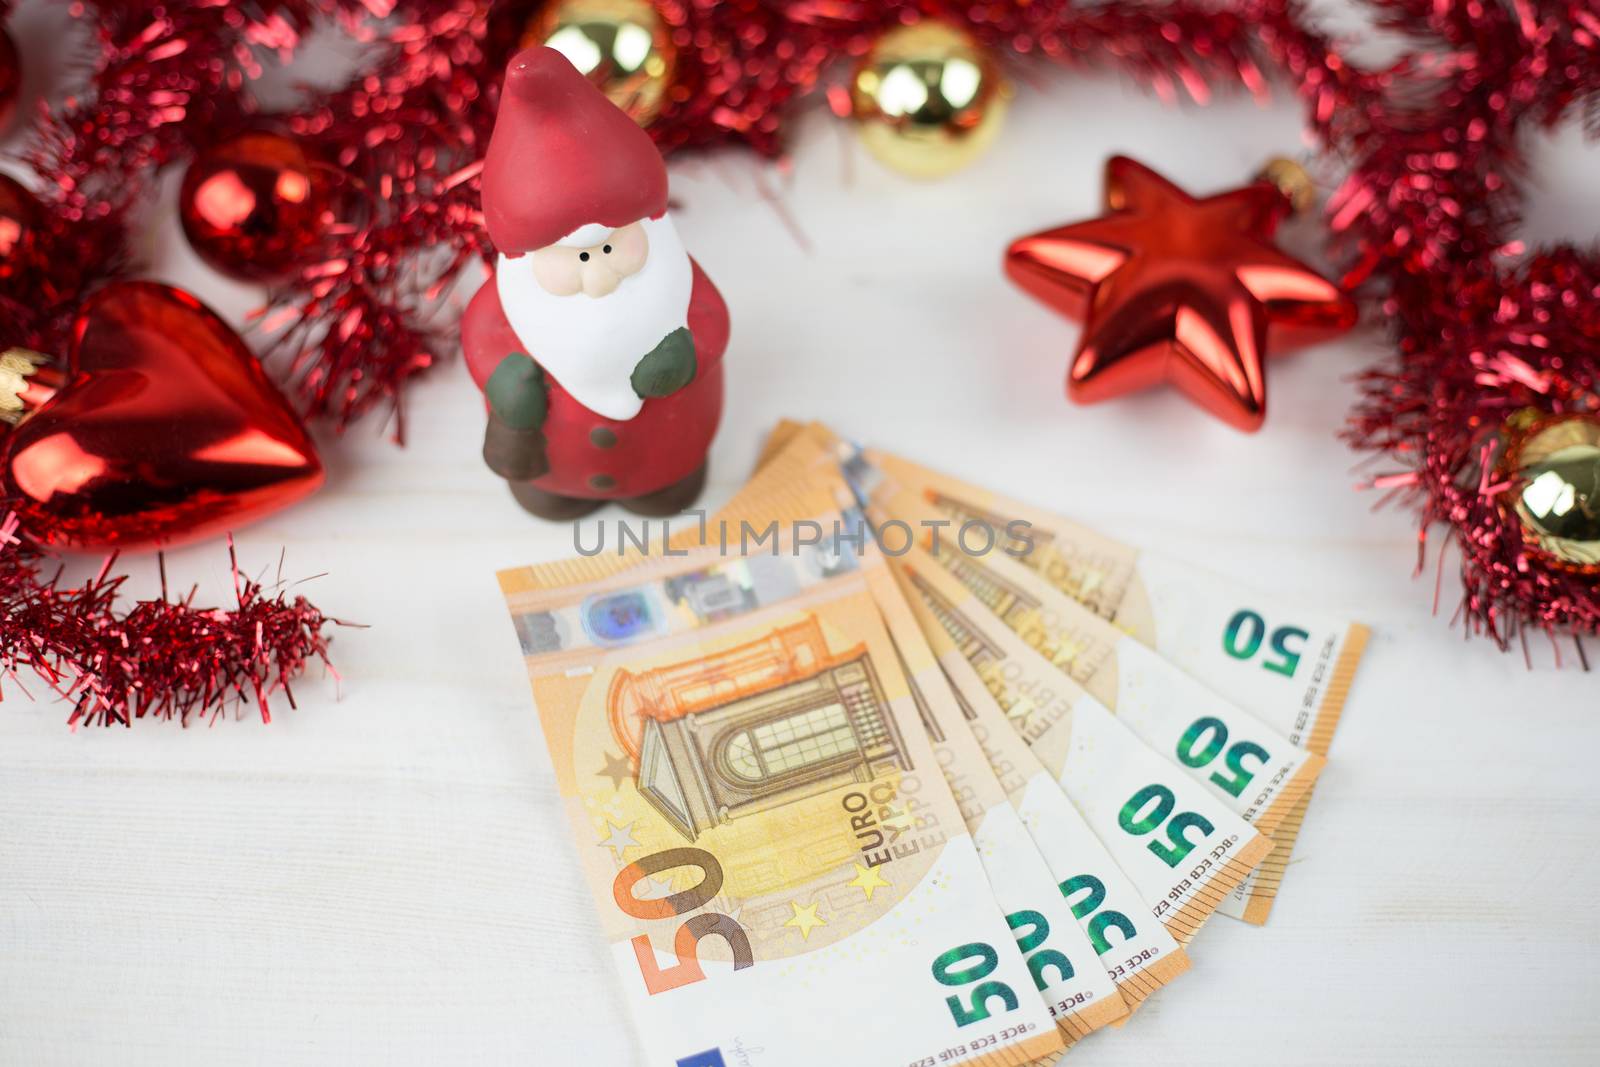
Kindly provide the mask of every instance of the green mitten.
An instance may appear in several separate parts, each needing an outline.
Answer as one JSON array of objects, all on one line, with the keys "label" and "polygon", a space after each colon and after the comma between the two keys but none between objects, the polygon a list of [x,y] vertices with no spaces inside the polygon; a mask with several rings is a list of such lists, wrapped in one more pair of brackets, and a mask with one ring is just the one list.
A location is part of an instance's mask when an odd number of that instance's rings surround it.
[{"label": "green mitten", "polygon": [[631,384],[637,396],[644,398],[668,396],[692,382],[696,372],[696,358],[693,338],[687,327],[680,327],[670,333],[637,364],[630,378]]},{"label": "green mitten", "polygon": [[528,431],[541,429],[546,416],[547,400],[541,367],[529,356],[520,352],[512,352],[502,359],[485,384],[485,395],[493,412],[505,426],[515,430]]}]

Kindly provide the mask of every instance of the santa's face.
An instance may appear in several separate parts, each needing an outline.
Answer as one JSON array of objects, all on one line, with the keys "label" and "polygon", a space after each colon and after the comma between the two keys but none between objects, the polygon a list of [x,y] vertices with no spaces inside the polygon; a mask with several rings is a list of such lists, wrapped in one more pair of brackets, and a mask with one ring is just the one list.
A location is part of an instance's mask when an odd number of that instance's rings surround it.
[{"label": "santa's face", "polygon": [[534,278],[546,292],[556,296],[570,296],[580,292],[591,298],[603,296],[613,292],[623,280],[635,274],[644,266],[648,253],[648,239],[641,223],[635,223],[610,232],[599,243],[586,246],[555,244],[531,253]]},{"label": "santa's face", "polygon": [[498,258],[495,280],[507,319],[528,353],[579,403],[608,419],[629,420],[639,412],[644,402],[633,390],[630,377],[641,359],[672,331],[685,326],[693,282],[692,266],[668,214],[617,228],[585,227],[558,243],[523,256]]}]

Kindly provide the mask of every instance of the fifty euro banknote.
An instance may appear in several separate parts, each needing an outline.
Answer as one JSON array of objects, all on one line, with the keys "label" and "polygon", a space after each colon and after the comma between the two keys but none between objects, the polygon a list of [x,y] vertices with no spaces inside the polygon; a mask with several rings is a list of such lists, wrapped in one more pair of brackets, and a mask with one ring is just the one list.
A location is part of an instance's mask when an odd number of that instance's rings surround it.
[{"label": "fifty euro banknote", "polygon": [[942,628],[924,631],[961,704],[965,719],[1080,921],[1103,965],[1131,1010],[1137,1009],[1149,996],[1189,969],[1188,955],[1156,917],[1155,912],[1095,834],[1058,782],[1014,729],[978,673]]},{"label": "fifty euro banknote", "polygon": [[981,859],[918,717],[912,691],[863,580],[841,580],[802,598],[677,632],[665,623],[685,602],[652,602],[637,589],[639,575],[595,558],[505,571],[499,577],[522,644],[541,725],[578,851],[647,1061],[672,1067],[714,1067],[736,1048],[764,1048],[766,1064],[1024,1064],[1057,1051],[1063,1044],[1005,917],[996,906]]},{"label": "fifty euro banknote", "polygon": [[[917,713],[947,783],[976,846],[994,896],[1014,934],[1036,989],[1069,1043],[1126,1014],[1127,1009],[1068,902],[970,732],[962,725],[959,705],[883,561],[862,531],[859,514],[831,510],[826,514],[797,516],[814,529],[838,531],[845,537],[815,544],[798,544],[793,533],[803,523],[790,523],[759,552],[740,559],[691,549],[696,537],[680,536],[672,544],[685,557],[627,571],[634,583],[609,595],[648,606],[656,636],[689,632],[782,604],[817,597],[820,586],[864,578],[883,617]],[[787,509],[751,493],[741,493],[729,507],[690,531],[703,534],[750,518],[759,523]],[[570,648],[585,642],[576,618],[560,622]],[[839,493],[848,499],[842,480],[836,479]]]},{"label": "fifty euro banknote", "polygon": [[[1187,956],[1095,835],[1051,773],[1042,766],[941,627],[926,630],[923,636],[954,688],[964,724],[979,746],[1089,937],[1091,945],[1130,1010],[1137,1007],[1152,993],[1188,969]],[[805,481],[839,480],[829,449],[813,435],[789,434],[783,443],[764,454],[762,467],[745,491]],[[906,598],[877,594],[894,633],[908,603]],[[882,574],[882,554],[873,551],[867,560],[869,582]]]},{"label": "fifty euro banknote", "polygon": [[983,607],[953,576],[915,546],[892,562],[918,600],[915,605],[925,629],[943,628],[981,677],[1013,726],[1059,783],[1174,937],[1185,943],[1270,850],[1271,842],[1205,789],[1138,738],[1092,695],[1049,663]]},{"label": "fifty euro banknote", "polygon": [[[1193,678],[1092,611],[1047,583],[1037,571],[985,539],[976,543],[990,550],[978,554],[965,550],[924,496],[903,491],[859,462],[854,469],[875,508],[906,523],[932,556],[960,581],[974,597],[1033,648],[1117,714],[1141,738],[1180,767],[1281,848],[1292,846],[1305,800],[1325,760]],[[1265,921],[1264,911],[1243,905],[1235,893],[1218,910],[1237,917]],[[1257,895],[1271,899],[1277,884],[1262,882],[1253,887]]]},{"label": "fifty euro banknote", "polygon": [[[838,458],[870,493],[887,474],[897,494],[914,494],[951,521],[953,531],[972,525],[987,528],[1003,547],[1063,595],[1069,596],[1292,742],[1325,757],[1368,636],[1366,628],[1158,553],[1135,549],[1066,518],[937,473],[894,454],[844,443],[823,425],[785,422],[772,433],[765,448],[772,455],[798,434],[810,433],[835,449]],[[1310,799],[1309,788],[1272,822],[1275,845],[1269,856],[1220,906],[1224,913],[1259,923],[1269,914]],[[1203,754],[1218,738],[1198,738]]]}]

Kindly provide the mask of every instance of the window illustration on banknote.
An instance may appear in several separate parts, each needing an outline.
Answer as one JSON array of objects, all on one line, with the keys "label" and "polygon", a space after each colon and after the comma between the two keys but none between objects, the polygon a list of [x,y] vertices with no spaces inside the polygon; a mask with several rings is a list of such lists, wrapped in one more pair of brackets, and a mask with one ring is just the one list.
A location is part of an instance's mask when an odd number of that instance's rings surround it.
[{"label": "window illustration on banknote", "polygon": [[869,782],[889,771],[914,769],[864,644],[830,652],[815,615],[776,629],[764,636],[713,654],[636,673],[622,668],[613,676],[606,700],[612,733],[634,768],[638,792],[689,842],[713,826],[856,782]]}]

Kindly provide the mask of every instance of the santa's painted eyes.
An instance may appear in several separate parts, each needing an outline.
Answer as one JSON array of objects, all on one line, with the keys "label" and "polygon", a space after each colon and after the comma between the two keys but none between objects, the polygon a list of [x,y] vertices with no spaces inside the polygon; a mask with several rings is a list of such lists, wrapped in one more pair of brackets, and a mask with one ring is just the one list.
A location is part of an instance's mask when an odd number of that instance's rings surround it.
[{"label": "santa's painted eyes", "polygon": [[612,251],[612,246],[608,244],[605,244],[602,249],[605,254],[610,254]]},{"label": "santa's painted eyes", "polygon": [[580,253],[579,257],[581,262],[588,262],[590,258],[590,253],[585,251]]}]

